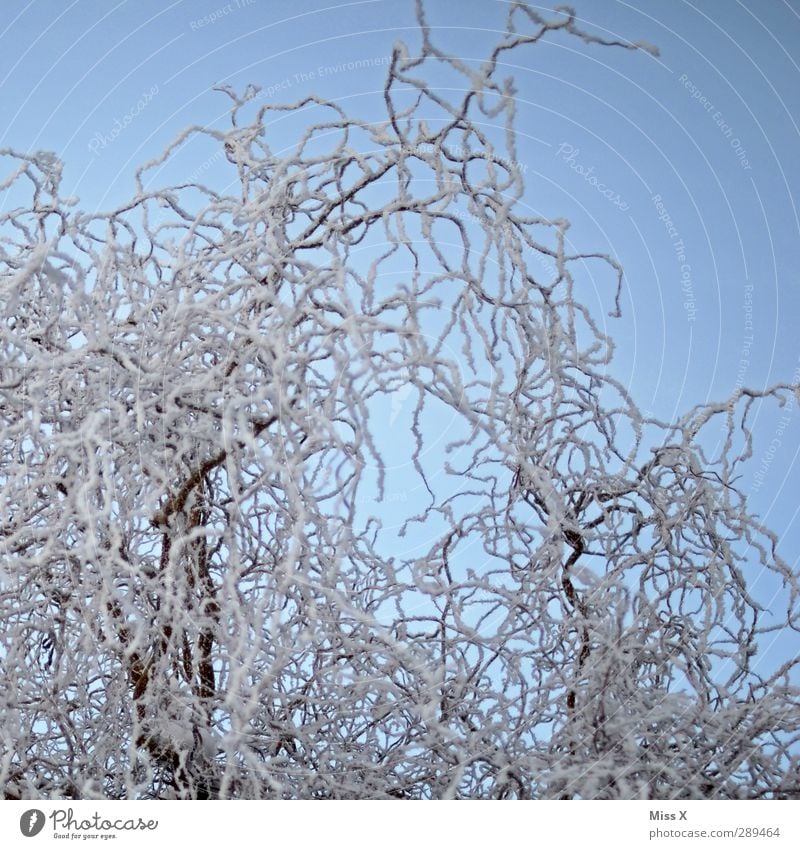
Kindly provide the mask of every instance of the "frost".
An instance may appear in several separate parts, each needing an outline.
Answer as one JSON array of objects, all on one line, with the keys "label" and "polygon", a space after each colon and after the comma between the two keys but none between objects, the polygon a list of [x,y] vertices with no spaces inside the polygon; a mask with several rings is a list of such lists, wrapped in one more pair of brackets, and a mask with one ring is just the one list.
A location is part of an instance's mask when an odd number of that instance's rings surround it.
[{"label": "frost", "polygon": [[[592,45],[644,47],[585,33],[568,7],[548,18],[515,1],[504,36],[478,72],[436,48],[420,2],[421,54],[396,44],[386,83],[384,122],[364,121],[317,97],[281,107],[220,87],[231,102],[231,129],[191,127],[137,173],[135,197],[108,215],[83,214],[58,193],[61,165],[53,155],[0,152],[11,187],[30,194],[28,205],[0,215],[0,672],[0,783],[7,798],[797,798],[797,661],[773,662],[765,648],[774,631],[798,629],[798,579],[777,554],[777,539],[749,513],[736,479],[749,454],[754,401],[787,398],[797,387],[780,385],[693,409],[674,425],[647,418],[610,372],[612,345],[578,297],[575,270],[595,262],[618,305],[623,272],[612,256],[568,250],[567,220],[529,217],[515,151],[513,86],[495,77],[501,54],[562,31]],[[194,139],[217,146],[224,190],[194,182],[157,188],[152,174]],[[278,156],[266,141],[274,113],[302,109],[315,122]],[[464,77],[464,96],[453,102],[425,81],[441,62]],[[727,441],[718,456],[704,453],[704,435],[721,424]],[[756,590],[756,576],[778,587],[769,612]]]}]

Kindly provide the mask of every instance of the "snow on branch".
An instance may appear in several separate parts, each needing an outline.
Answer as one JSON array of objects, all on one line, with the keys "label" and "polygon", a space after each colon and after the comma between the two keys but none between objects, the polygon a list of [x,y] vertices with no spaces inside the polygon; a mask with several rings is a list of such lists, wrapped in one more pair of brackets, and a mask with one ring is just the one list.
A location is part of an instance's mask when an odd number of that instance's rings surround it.
[{"label": "snow on branch", "polygon": [[[656,50],[583,31],[567,6],[546,17],[522,2],[511,4],[506,34],[477,70],[437,48],[419,1],[420,55],[395,43],[384,87],[385,119],[367,121],[316,95],[287,105],[263,104],[257,87],[220,90],[231,99],[230,129],[190,127],[136,175],[135,196],[111,213],[88,215],[59,195],[61,165],[53,155],[0,151],[2,188],[25,194],[28,202],[0,215],[0,669],[8,685],[0,701],[0,784],[7,798],[798,798],[798,699],[795,663],[769,665],[764,635],[798,627],[797,577],[778,556],[776,538],[750,513],[736,476],[749,451],[748,414],[755,397],[780,399],[798,388],[785,385],[695,409],[674,424],[647,418],[609,370],[614,347],[581,299],[572,269],[589,260],[604,268],[618,308],[622,269],[611,255],[566,250],[567,220],[526,216],[515,143],[513,82],[497,78],[498,57],[561,31],[593,45]],[[153,173],[200,137],[217,149],[220,180],[155,187]],[[302,111],[312,121],[284,154],[270,146],[272,116]],[[444,62],[464,77],[464,96],[451,101],[427,81],[431,62]],[[730,436],[718,457],[703,449],[703,426],[724,416]],[[768,574],[779,587],[769,610],[754,584]]]}]

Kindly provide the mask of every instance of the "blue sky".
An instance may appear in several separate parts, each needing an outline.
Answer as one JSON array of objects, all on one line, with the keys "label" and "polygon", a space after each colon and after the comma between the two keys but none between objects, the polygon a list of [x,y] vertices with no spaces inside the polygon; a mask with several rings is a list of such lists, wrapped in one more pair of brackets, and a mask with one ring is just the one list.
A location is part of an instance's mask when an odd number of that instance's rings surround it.
[{"label": "blue sky", "polygon": [[[756,387],[800,378],[800,279],[800,218],[795,201],[800,183],[800,1],[662,2],[655,0],[575,0],[578,14],[592,31],[658,45],[661,56],[602,48],[561,37],[505,55],[504,73],[517,78],[519,158],[527,183],[527,202],[535,214],[569,217],[574,249],[612,253],[626,269],[622,319],[602,319],[619,346],[613,373],[631,389],[642,408],[669,420],[703,400],[723,398],[741,384]],[[264,99],[290,102],[312,92],[339,100],[366,119],[379,119],[386,59],[396,38],[418,45],[412,1],[376,0],[340,4],[318,0],[230,0],[157,0],[48,2],[8,3],[0,35],[0,94],[5,118],[0,145],[23,151],[49,148],[65,160],[66,193],[78,195],[85,210],[107,209],[132,195],[134,166],[159,154],[178,131],[191,124],[225,124],[228,99],[210,89],[217,83],[262,85]],[[770,401],[757,412],[755,455],[741,482],[756,509],[781,538],[784,556],[797,566],[800,549],[800,411],[783,411]],[[428,16],[439,45],[466,60],[480,60],[502,30],[507,4],[493,0],[428,0]],[[611,304],[614,280],[598,266],[586,266],[581,295],[603,318]],[[185,174],[211,172],[208,147],[190,145],[177,163]],[[293,141],[288,122],[276,122],[269,138],[276,152]]]}]

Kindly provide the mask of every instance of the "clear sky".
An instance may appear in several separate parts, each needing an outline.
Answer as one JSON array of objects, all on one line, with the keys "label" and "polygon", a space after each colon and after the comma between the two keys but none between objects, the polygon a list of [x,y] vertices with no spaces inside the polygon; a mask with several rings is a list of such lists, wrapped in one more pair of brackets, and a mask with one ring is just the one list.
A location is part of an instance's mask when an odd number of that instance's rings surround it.
[{"label": "clear sky", "polygon": [[[671,0],[575,0],[576,11],[590,30],[658,45],[661,58],[587,45],[566,37],[504,55],[518,90],[519,159],[528,187],[526,200],[536,214],[570,217],[575,249],[611,252],[627,270],[622,319],[605,319],[605,330],[619,342],[614,374],[630,388],[642,408],[669,419],[705,399],[721,399],[742,384],[757,387],[800,378],[800,216],[795,200],[800,196],[800,0]],[[34,0],[4,4],[0,35],[0,93],[3,117],[0,147],[53,150],[65,160],[66,193],[79,195],[84,210],[106,209],[132,195],[134,166],[160,153],[178,131],[190,124],[225,124],[228,100],[211,86],[258,84],[273,101],[293,101],[310,92],[339,99],[367,119],[379,119],[385,63],[396,38],[417,46],[412,0],[363,0],[344,4],[319,0],[127,0]],[[755,456],[742,481],[755,509],[781,535],[783,555],[797,566],[800,552],[800,412],[765,403],[758,411]],[[428,15],[439,45],[468,61],[482,59],[502,28],[507,4],[498,0],[427,0]],[[586,272],[582,297],[605,315],[614,281],[594,267]],[[210,171],[209,148],[189,147],[178,164],[187,174]],[[278,121],[269,136],[276,152],[293,141]]]}]

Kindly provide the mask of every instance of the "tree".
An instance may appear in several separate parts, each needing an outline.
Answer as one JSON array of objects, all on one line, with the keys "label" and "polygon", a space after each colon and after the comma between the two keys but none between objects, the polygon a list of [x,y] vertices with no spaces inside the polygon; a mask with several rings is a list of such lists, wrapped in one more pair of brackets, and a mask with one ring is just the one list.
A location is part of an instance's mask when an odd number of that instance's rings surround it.
[{"label": "tree", "polygon": [[[750,412],[757,398],[791,399],[796,386],[739,391],[722,403],[697,407],[673,424],[646,417],[608,370],[614,349],[576,292],[574,268],[593,262],[607,266],[618,303],[623,271],[610,255],[569,252],[566,220],[526,217],[515,151],[513,84],[497,78],[498,57],[560,31],[594,45],[653,50],[586,33],[564,7],[548,18],[515,1],[504,36],[478,71],[435,47],[420,3],[421,54],[395,43],[384,92],[386,121],[365,122],[314,96],[284,107],[259,103],[259,89],[221,89],[232,101],[230,130],[192,127],[137,173],[132,201],[108,214],[85,215],[59,193],[61,163],[51,154],[1,153],[13,170],[2,185],[25,201],[2,217],[0,522],[2,675],[0,783],[6,798],[797,798],[799,712],[793,662],[767,672],[760,640],[768,628],[798,629],[797,578],[776,553],[776,538],[750,514],[736,475],[751,451]],[[225,190],[195,183],[153,188],[149,175],[199,136],[223,149],[233,181]],[[322,115],[284,156],[271,152],[268,118],[306,109]],[[788,601],[783,622],[766,621],[747,572],[752,563],[778,576]],[[412,402],[398,437],[381,432],[381,405],[399,391]],[[452,102],[425,80],[432,66],[461,74],[467,92]],[[379,515],[402,481],[417,494],[398,529]],[[722,451],[711,452],[703,435],[721,422],[727,436]],[[421,556],[397,556],[397,535],[414,537]],[[401,470],[393,461],[396,441],[410,445]]]}]

